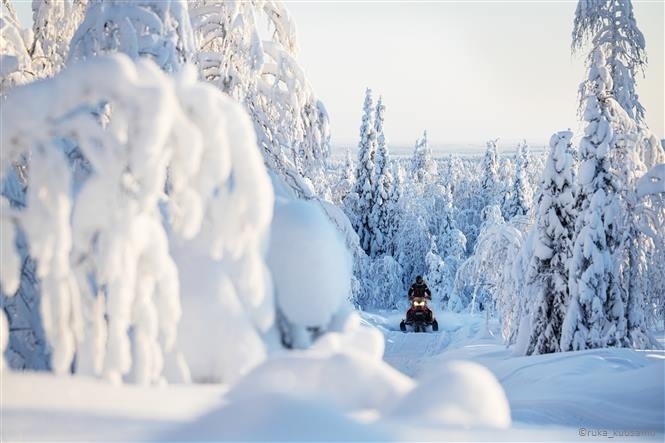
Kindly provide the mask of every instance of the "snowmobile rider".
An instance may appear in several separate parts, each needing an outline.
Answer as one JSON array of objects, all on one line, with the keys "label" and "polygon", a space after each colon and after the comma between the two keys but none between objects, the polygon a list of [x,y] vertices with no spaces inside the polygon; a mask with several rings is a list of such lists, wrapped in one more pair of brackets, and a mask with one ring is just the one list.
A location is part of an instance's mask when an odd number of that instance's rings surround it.
[{"label": "snowmobile rider", "polygon": [[432,298],[430,290],[424,281],[422,276],[418,275],[415,280],[415,284],[412,284],[408,292],[408,296],[409,300],[413,300],[413,298],[418,297],[425,298],[429,300]]}]

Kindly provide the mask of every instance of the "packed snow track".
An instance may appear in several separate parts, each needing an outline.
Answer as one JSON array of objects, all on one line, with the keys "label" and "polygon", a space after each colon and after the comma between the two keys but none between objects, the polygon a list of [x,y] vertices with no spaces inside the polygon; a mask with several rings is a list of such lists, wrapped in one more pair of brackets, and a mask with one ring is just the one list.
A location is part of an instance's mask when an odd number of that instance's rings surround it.
[{"label": "packed snow track", "polygon": [[440,354],[450,343],[450,334],[444,331],[436,332],[418,333],[395,331],[386,331],[385,336],[386,338],[384,360],[392,366],[411,377],[417,378],[429,361]]}]

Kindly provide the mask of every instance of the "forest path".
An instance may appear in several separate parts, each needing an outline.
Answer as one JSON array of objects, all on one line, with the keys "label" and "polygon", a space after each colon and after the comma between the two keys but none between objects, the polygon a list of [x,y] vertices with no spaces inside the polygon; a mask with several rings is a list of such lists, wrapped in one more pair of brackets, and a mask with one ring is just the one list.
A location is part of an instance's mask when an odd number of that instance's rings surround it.
[{"label": "forest path", "polygon": [[377,313],[362,313],[367,322],[379,328],[385,336],[385,342],[384,361],[410,377],[419,378],[430,363],[440,358],[442,353],[456,348],[466,342],[469,338],[479,336],[485,329],[484,317],[473,316],[448,312],[440,312],[436,314],[439,324],[439,331],[422,333],[408,332],[400,332],[399,327],[399,322],[403,316],[403,312],[393,311],[386,311]]},{"label": "forest path", "polygon": [[384,360],[389,364],[410,377],[418,378],[427,364],[447,348],[451,340],[451,335],[444,331],[434,332],[418,333],[395,331],[385,331],[385,345]]}]

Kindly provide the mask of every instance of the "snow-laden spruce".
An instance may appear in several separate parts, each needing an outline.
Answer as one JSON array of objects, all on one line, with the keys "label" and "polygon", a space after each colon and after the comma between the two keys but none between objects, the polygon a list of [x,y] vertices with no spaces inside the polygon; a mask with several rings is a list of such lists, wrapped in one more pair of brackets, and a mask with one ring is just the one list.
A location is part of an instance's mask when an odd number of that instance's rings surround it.
[{"label": "snow-laden spruce", "polygon": [[394,188],[395,182],[392,171],[392,164],[383,128],[385,105],[384,107],[381,96],[377,103],[374,120],[377,137],[377,148],[375,160],[374,181],[374,194],[373,205],[370,210],[370,216],[372,231],[372,246],[371,251],[374,256],[389,255],[394,255],[394,239],[398,224],[398,206],[397,195]]},{"label": "snow-laden spruce", "polygon": [[[500,209],[496,204],[485,208],[484,215],[484,222],[474,248],[473,255],[460,265],[455,277],[455,296],[449,303],[450,309],[458,309],[462,306],[469,309],[472,313],[480,310],[497,311],[501,315],[504,337],[508,337],[516,322],[519,321],[517,289],[515,276],[512,270],[513,262],[510,258],[516,258],[524,242],[524,225],[517,216],[507,223],[502,217]],[[470,299],[461,300],[463,294],[470,292]]]},{"label": "snow-laden spruce", "polygon": [[23,30],[13,7],[11,3],[3,1],[0,10],[2,13],[0,16],[0,96],[4,95],[9,89],[16,85],[25,83],[32,80],[34,74],[32,74],[32,59],[28,51],[32,36]]},{"label": "snow-laden spruce", "polygon": [[68,56],[70,44],[73,36],[83,19],[88,2],[84,0],[75,0],[71,1],[32,1],[33,23],[33,39],[30,46],[30,54],[33,60],[33,67],[39,78],[49,77],[60,71],[65,66]]},{"label": "snow-laden spruce", "polygon": [[[267,273],[262,257],[264,246],[262,242],[270,222],[272,206],[270,184],[254,141],[252,128],[244,112],[212,87],[197,81],[191,69],[174,80],[167,77],[150,61],[132,62],[124,56],[95,58],[67,69],[52,79],[12,89],[5,102],[15,112],[3,114],[2,154],[1,161],[3,179],[16,159],[30,152],[26,208],[4,212],[24,230],[41,282],[41,316],[52,350],[51,367],[57,373],[68,372],[76,355],[75,372],[102,375],[111,380],[129,379],[146,384],[160,380],[165,358],[175,347],[181,310],[179,273],[162,220],[167,215],[172,237],[185,243],[181,248],[193,250],[222,264],[217,270],[234,276],[226,282],[236,284],[231,296],[240,307],[247,302],[262,314],[249,310],[250,323],[265,331],[271,326],[273,308],[266,287]],[[72,186],[72,174],[62,147],[62,139],[76,144],[89,164],[90,173]],[[15,288],[21,268],[3,268],[1,287],[8,294]],[[2,263],[16,263],[13,241],[2,241]],[[94,111],[100,102],[110,104],[103,122]],[[224,311],[228,319],[239,316],[247,323],[246,310]],[[52,220],[52,229],[43,230],[43,219]],[[58,99],[45,101],[55,90]],[[215,308],[214,297],[205,309]],[[240,365],[242,361],[232,360],[229,365]],[[264,277],[256,278],[262,268]]]},{"label": "snow-laden spruce", "polygon": [[500,184],[498,158],[497,145],[498,139],[486,141],[486,149],[482,164],[482,178],[481,178],[483,197],[485,201],[484,207],[494,205],[498,203],[501,192]]},{"label": "snow-laden spruce", "polygon": [[[614,80],[607,90],[630,117],[638,122],[644,122],[645,110],[640,103],[636,90],[635,77],[639,72],[643,72],[647,62],[645,48],[646,46],[644,36],[637,26],[631,0],[579,0],[575,13],[572,45],[573,49],[579,51],[590,41],[594,47],[609,46],[613,49],[606,54],[606,64],[609,76]],[[593,51],[589,55],[589,63],[594,59]]]},{"label": "snow-laden spruce", "polygon": [[[640,202],[635,193],[637,181],[654,162],[663,157],[644,121],[644,112],[635,92],[635,75],[646,63],[644,39],[635,22],[630,1],[580,2],[576,13],[573,47],[580,48],[589,40],[592,46],[589,57],[589,78],[580,85],[581,107],[587,126],[580,148],[581,153],[579,206],[581,212],[577,222],[576,252],[571,273],[571,292],[582,300],[584,314],[580,314],[574,302],[571,306],[569,327],[577,331],[566,330],[562,343],[577,348],[604,346],[630,346],[642,348],[649,344],[644,311],[653,312],[644,299],[650,285],[646,283],[646,275],[658,276],[663,266],[648,258],[658,254],[659,235],[643,235],[651,231],[644,208],[659,200],[650,196]],[[604,271],[597,263],[592,269],[584,260],[597,262],[602,255]],[[600,275],[605,275],[600,284],[592,283]],[[579,326],[583,316],[589,324]],[[600,299],[591,302],[591,292]],[[595,246],[597,253],[591,251]]]},{"label": "snow-laden spruce", "polygon": [[401,196],[400,203],[400,212],[402,216],[399,224],[395,242],[395,257],[403,269],[403,290],[409,287],[417,275],[424,275],[426,271],[425,257],[430,248],[431,235],[429,231],[431,213],[427,209],[425,205],[421,186],[414,185],[412,181],[406,188]]},{"label": "snow-laden spruce", "polygon": [[529,146],[523,139],[518,145],[514,160],[515,170],[512,186],[506,193],[503,207],[504,217],[509,220],[516,216],[523,216],[527,215],[533,203],[532,191],[529,185],[526,175],[528,170],[529,152]]},{"label": "snow-laden spruce", "polygon": [[526,354],[541,354],[561,351],[560,343],[563,321],[569,301],[568,268],[572,251],[575,217],[575,179],[573,165],[573,154],[571,140],[573,134],[569,131],[563,131],[552,135],[550,142],[550,153],[543,174],[543,180],[538,198],[535,223],[531,237],[533,254],[526,270],[526,286],[523,291],[523,297],[529,300],[525,305],[529,316],[529,331],[519,331],[530,336]]},{"label": "snow-laden spruce", "polygon": [[619,291],[612,252],[619,244],[620,226],[618,192],[620,186],[610,168],[610,152],[614,135],[611,112],[614,101],[608,94],[612,80],[605,64],[605,58],[602,49],[596,49],[585,86],[585,106],[582,112],[586,123],[584,135],[580,142],[579,190],[576,207],[578,212],[570,274],[571,302],[564,322],[561,343],[562,350],[575,350],[597,347],[626,345],[626,332],[625,301]]},{"label": "snow-laden spruce", "polygon": [[426,271],[424,277],[432,292],[432,300],[439,306],[445,306],[448,300],[452,279],[448,271],[445,261],[441,258],[437,247],[436,236],[432,236],[430,248],[425,257]]},{"label": "snow-laden spruce", "polygon": [[432,156],[432,151],[429,145],[426,130],[424,130],[422,136],[416,140],[413,154],[411,162],[411,166],[410,173],[416,182],[422,185],[430,183],[434,180],[437,173],[437,165]]},{"label": "snow-laden spruce", "polygon": [[132,58],[149,57],[162,69],[168,72],[178,71],[187,62],[191,60],[194,47],[194,40],[186,2],[182,0],[164,0],[159,2],[144,0],[130,2],[115,0],[92,0],[87,7],[84,18],[71,40],[68,58],[68,62],[85,59],[102,54],[121,52],[126,54]]},{"label": "snow-laden spruce", "polygon": [[[330,199],[325,177],[325,168],[329,152],[330,131],[328,114],[324,105],[316,96],[296,58],[297,54],[297,42],[294,23],[282,1],[250,2],[229,2],[214,0],[188,1],[196,45],[195,58],[202,77],[243,104],[253,120],[259,145],[269,168],[300,196],[308,198],[319,196]],[[268,24],[267,30],[260,25]]]},{"label": "snow-laden spruce", "polygon": [[356,181],[355,172],[356,166],[350,148],[347,148],[345,152],[344,163],[342,166],[337,169],[339,178],[332,178],[331,185],[332,185],[331,202],[337,206],[345,210],[347,209],[344,203],[346,198],[352,191]]},{"label": "snow-laden spruce", "polygon": [[360,129],[360,140],[358,146],[358,160],[356,164],[356,181],[353,190],[345,202],[347,209],[347,213],[359,238],[360,245],[367,255],[372,255],[371,250],[372,227],[370,218],[371,210],[374,205],[375,166],[377,145],[374,121],[375,115],[375,109],[372,96],[372,91],[368,88],[365,92],[362,121]]}]

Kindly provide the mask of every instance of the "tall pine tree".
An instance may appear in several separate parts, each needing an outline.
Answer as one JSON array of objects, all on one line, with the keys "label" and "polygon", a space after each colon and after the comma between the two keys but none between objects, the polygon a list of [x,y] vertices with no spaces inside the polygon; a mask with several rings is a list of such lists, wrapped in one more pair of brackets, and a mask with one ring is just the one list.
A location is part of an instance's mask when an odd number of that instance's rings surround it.
[{"label": "tall pine tree", "polygon": [[494,140],[489,140],[486,145],[486,149],[482,164],[482,180],[481,185],[484,201],[484,207],[490,206],[497,203],[499,193],[497,188],[500,184],[498,169],[497,139]]},{"label": "tall pine tree", "polygon": [[374,194],[373,204],[370,215],[372,231],[372,241],[371,256],[394,255],[394,238],[398,208],[393,198],[395,184],[390,157],[384,134],[383,127],[385,107],[380,97],[375,110],[374,127],[377,137],[377,148],[375,165]]},{"label": "tall pine tree", "polygon": [[542,188],[538,200],[536,219],[532,234],[534,252],[529,265],[525,293],[533,300],[526,305],[530,313],[530,334],[527,354],[541,354],[561,351],[560,343],[563,321],[569,300],[568,271],[568,263],[572,253],[574,229],[575,229],[573,155],[571,144],[572,132],[564,131],[553,135],[550,141],[550,153],[543,174]]},{"label": "tall pine tree", "polygon": [[602,48],[597,48],[594,52],[588,79],[583,85],[585,101],[583,117],[586,122],[585,132],[580,144],[579,192],[577,198],[578,214],[570,275],[571,302],[564,321],[561,344],[562,350],[574,350],[610,346],[621,346],[625,344],[626,329],[625,306],[624,301],[616,289],[618,283],[613,263],[612,248],[618,244],[616,198],[618,189],[615,177],[611,170],[609,155],[614,135],[610,110],[613,99],[610,95],[611,80]]},{"label": "tall pine tree", "polygon": [[523,140],[518,144],[515,156],[515,174],[510,192],[506,193],[506,199],[504,203],[504,217],[509,220],[516,216],[526,216],[532,204],[532,191],[529,184],[527,175],[529,154],[529,148],[527,143]]},{"label": "tall pine tree", "polygon": [[356,182],[353,189],[353,198],[349,200],[352,207],[347,210],[352,214],[351,221],[354,228],[359,237],[360,245],[367,255],[371,255],[371,241],[372,235],[371,210],[374,205],[374,179],[375,161],[377,146],[374,118],[375,109],[373,104],[372,91],[368,88],[365,93],[362,121],[360,129],[360,140],[358,146],[358,159],[356,169]]}]

